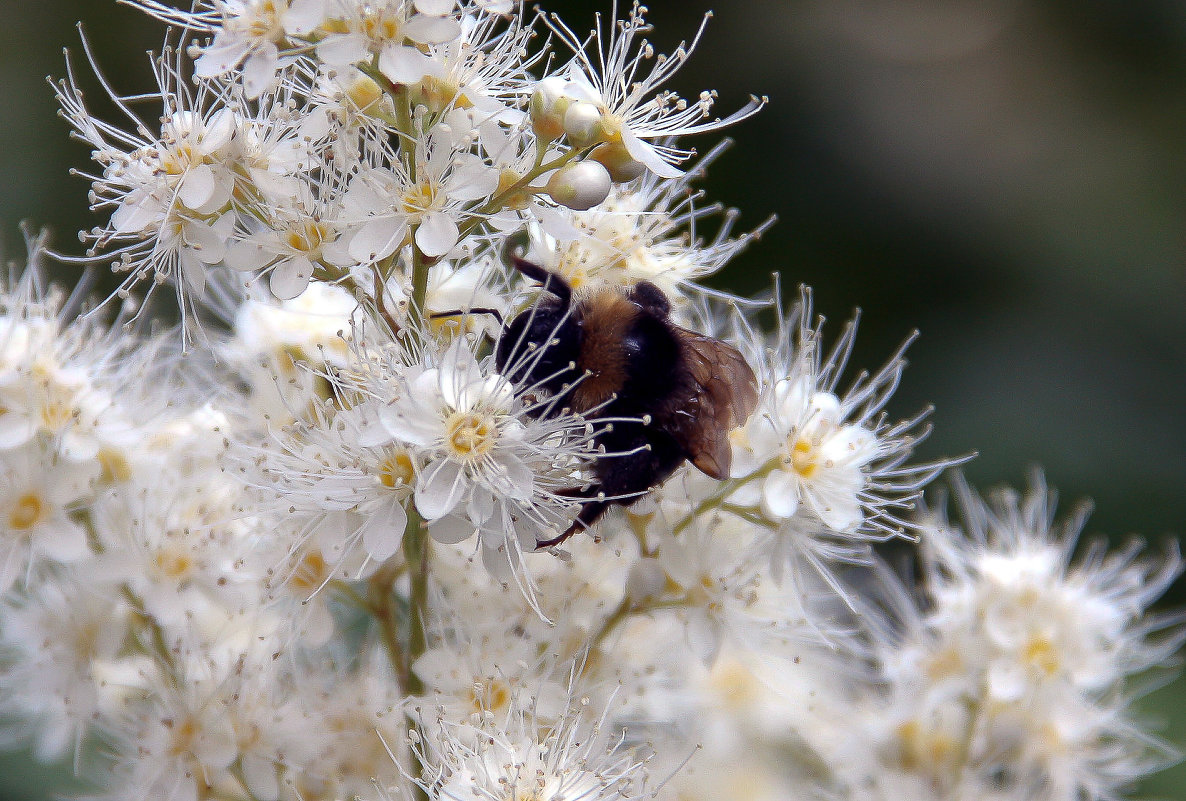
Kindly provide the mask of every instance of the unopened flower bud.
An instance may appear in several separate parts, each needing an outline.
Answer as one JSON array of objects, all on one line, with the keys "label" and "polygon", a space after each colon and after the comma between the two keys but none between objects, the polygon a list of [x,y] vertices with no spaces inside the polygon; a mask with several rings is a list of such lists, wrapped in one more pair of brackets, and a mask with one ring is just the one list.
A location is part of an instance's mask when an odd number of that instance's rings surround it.
[{"label": "unopened flower bud", "polygon": [[604,143],[598,146],[591,152],[590,157],[606,167],[615,183],[625,183],[641,176],[646,170],[646,165],[634,159],[629,153],[621,141]]},{"label": "unopened flower bud", "polygon": [[531,98],[529,110],[535,134],[546,141],[558,140],[564,133],[564,121],[565,113],[572,101],[564,93],[566,82],[556,75],[539,81],[535,86]]},{"label": "unopened flower bud", "polygon": [[580,148],[585,148],[604,140],[605,132],[602,124],[602,115],[600,109],[592,103],[581,101],[574,101],[567,109],[564,115],[564,130],[573,146]]},{"label": "unopened flower bud", "polygon": [[601,203],[608,195],[612,185],[610,174],[603,165],[595,161],[587,160],[567,165],[554,173],[545,187],[550,197],[556,202],[574,210],[586,210]]}]

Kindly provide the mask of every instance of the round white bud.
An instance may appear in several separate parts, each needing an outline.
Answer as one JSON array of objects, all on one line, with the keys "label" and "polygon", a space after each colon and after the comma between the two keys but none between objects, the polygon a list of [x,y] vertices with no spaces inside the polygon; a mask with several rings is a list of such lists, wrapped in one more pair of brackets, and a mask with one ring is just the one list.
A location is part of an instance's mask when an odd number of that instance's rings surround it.
[{"label": "round white bud", "polygon": [[556,202],[574,210],[586,210],[601,203],[608,195],[612,185],[611,177],[607,169],[600,163],[590,160],[586,160],[570,164],[556,171],[550,178],[546,186],[546,190],[551,198]]},{"label": "round white bud", "polygon": [[615,183],[625,183],[641,176],[647,169],[645,164],[634,159],[619,141],[610,141],[597,146],[590,154],[590,158],[594,159],[606,167]]},{"label": "round white bud", "polygon": [[604,140],[605,131],[602,125],[602,115],[600,109],[592,103],[584,101],[576,101],[567,107],[564,117],[564,129],[571,143],[578,148],[585,148]]},{"label": "round white bud", "polygon": [[566,110],[573,101],[564,94],[568,82],[554,75],[536,83],[530,99],[529,111],[535,133],[546,141],[553,141],[560,138],[564,133],[564,118]]}]

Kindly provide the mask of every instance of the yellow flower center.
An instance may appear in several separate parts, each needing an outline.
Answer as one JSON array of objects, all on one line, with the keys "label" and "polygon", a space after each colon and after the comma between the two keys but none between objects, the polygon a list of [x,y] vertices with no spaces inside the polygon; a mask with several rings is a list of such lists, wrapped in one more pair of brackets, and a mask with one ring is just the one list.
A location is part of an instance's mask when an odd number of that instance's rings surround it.
[{"label": "yellow flower center", "polygon": [[100,481],[105,485],[125,482],[131,479],[132,473],[131,466],[123,453],[115,448],[101,448],[96,456],[101,469]]},{"label": "yellow flower center", "polygon": [[476,682],[470,686],[469,691],[470,708],[472,713],[479,714],[486,712],[500,712],[506,708],[512,697],[511,688],[505,683],[499,680],[492,680],[488,682]]},{"label": "yellow flower center", "polygon": [[438,183],[430,179],[422,179],[404,192],[402,200],[403,211],[410,215],[416,215],[431,211],[438,210],[444,206],[445,194]]},{"label": "yellow flower center", "polygon": [[310,593],[323,585],[328,577],[329,573],[329,566],[320,550],[313,549],[305,552],[298,563],[289,582],[294,589],[301,593]]},{"label": "yellow flower center", "polygon": [[317,258],[320,254],[320,250],[323,244],[330,239],[331,233],[329,227],[324,223],[316,220],[308,219],[302,223],[299,228],[289,230],[285,239],[287,246],[293,251],[303,253],[312,258]]},{"label": "yellow flower center", "polygon": [[8,523],[10,529],[21,531],[27,531],[33,528],[37,523],[42,521],[48,511],[47,505],[37,493],[29,492],[19,497],[9,510]]},{"label": "yellow flower center", "polygon": [[497,434],[497,426],[494,420],[488,415],[467,412],[453,414],[446,422],[446,443],[455,459],[462,461],[476,460],[487,455],[493,450]]},{"label": "yellow flower center", "polygon": [[179,722],[169,718],[162,720],[163,724],[171,733],[167,751],[172,757],[181,756],[191,752],[195,742],[201,733],[201,727],[192,717],[188,717]]},{"label": "yellow flower center", "polygon": [[439,113],[450,107],[461,109],[468,109],[473,107],[473,103],[462,93],[460,85],[452,79],[433,76],[427,76],[410,89],[410,94],[414,103],[424,105],[432,112]]},{"label": "yellow flower center", "polygon": [[905,769],[930,774],[937,774],[958,755],[959,743],[947,733],[926,727],[919,720],[910,720],[898,725],[897,730],[900,763]]},{"label": "yellow flower center", "polygon": [[382,486],[391,489],[409,485],[414,477],[414,467],[409,451],[402,449],[392,451],[386,456],[379,465],[378,475]]},{"label": "yellow flower center", "polygon": [[180,143],[168,148],[162,160],[162,167],[168,176],[179,176],[184,174],[190,169],[203,161],[202,157],[196,154],[191,146],[187,143]]},{"label": "yellow flower center", "polygon": [[186,577],[194,567],[194,562],[189,553],[179,549],[166,547],[159,550],[154,554],[153,562],[160,576],[175,580],[180,580]]},{"label": "yellow flower center", "polygon": [[366,76],[360,76],[351,82],[346,91],[347,96],[359,111],[366,113],[379,105],[385,96],[381,86],[374,80]]},{"label": "yellow flower center", "polygon": [[1059,668],[1059,655],[1053,643],[1045,637],[1035,636],[1027,643],[1022,655],[1024,661],[1046,676],[1053,676]]},{"label": "yellow flower center", "polygon": [[[533,194],[528,188],[522,187],[506,195],[502,199],[504,207],[519,210],[527,208],[532,200]],[[523,175],[514,169],[507,167],[500,170],[498,186],[495,195],[502,196],[523,179]]]},{"label": "yellow flower center", "polygon": [[384,10],[368,10],[364,15],[359,26],[360,31],[374,42],[401,41],[403,37],[401,33],[402,21],[399,16]]},{"label": "yellow flower center", "polygon": [[799,438],[794,440],[788,439],[788,454],[783,460],[782,465],[784,470],[796,473],[803,478],[810,478],[818,469],[818,450],[815,443],[806,439]]},{"label": "yellow flower center", "polygon": [[277,10],[276,5],[272,0],[266,0],[255,9],[254,18],[250,20],[248,27],[249,35],[253,38],[267,39],[274,42],[280,42],[284,37],[284,30],[280,20],[280,11]]}]

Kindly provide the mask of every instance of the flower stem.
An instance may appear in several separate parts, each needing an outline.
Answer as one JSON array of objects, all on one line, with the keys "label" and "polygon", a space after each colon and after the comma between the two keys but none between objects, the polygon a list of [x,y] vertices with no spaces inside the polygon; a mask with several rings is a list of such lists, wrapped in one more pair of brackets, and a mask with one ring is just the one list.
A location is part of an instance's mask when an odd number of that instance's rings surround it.
[{"label": "flower stem", "polygon": [[404,692],[409,695],[420,695],[424,689],[423,683],[415,673],[413,666],[415,662],[427,649],[427,635],[425,625],[428,607],[429,546],[426,525],[413,507],[408,514],[409,519],[403,540],[403,551],[409,572],[410,586],[408,620],[408,640],[405,654],[406,670]]}]

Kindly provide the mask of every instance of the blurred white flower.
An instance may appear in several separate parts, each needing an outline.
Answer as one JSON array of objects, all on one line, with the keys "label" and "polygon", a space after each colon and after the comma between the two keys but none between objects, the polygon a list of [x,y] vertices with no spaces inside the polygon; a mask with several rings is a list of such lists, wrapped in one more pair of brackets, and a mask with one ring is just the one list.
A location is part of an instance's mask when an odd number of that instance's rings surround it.
[{"label": "blurred white flower", "polygon": [[73,517],[73,513],[91,499],[100,468],[98,462],[72,462],[57,458],[43,443],[35,441],[18,448],[0,451],[0,593],[8,591],[18,580],[27,581],[46,561],[69,564],[79,562],[91,555],[85,528]]}]

